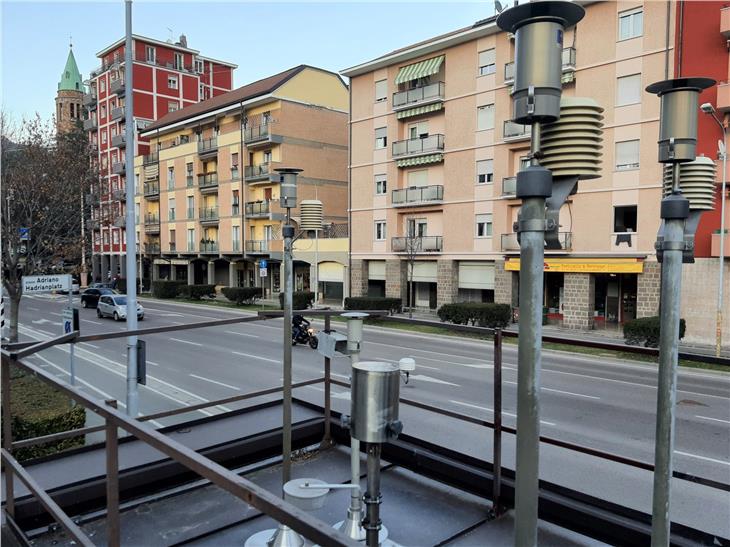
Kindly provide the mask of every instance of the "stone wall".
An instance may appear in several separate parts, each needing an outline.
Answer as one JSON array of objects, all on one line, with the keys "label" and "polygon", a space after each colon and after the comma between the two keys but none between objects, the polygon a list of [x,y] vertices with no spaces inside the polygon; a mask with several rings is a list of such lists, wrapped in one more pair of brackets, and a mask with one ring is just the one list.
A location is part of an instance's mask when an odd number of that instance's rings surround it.
[{"label": "stone wall", "polygon": [[351,295],[354,297],[360,297],[367,296],[368,292],[368,262],[361,259],[352,259],[351,278]]},{"label": "stone wall", "polygon": [[[698,258],[694,264],[683,264],[683,270],[681,290],[681,317],[686,319],[687,327],[684,342],[714,345],[716,340],[716,320],[719,272],[719,258]],[[730,261],[726,260],[724,268],[723,311],[722,333],[723,337],[723,348],[730,349]]]},{"label": "stone wall", "polygon": [[658,262],[646,261],[643,267],[643,272],[637,276],[637,306],[636,313],[638,318],[658,315],[661,283],[661,266]]},{"label": "stone wall", "polygon": [[593,328],[594,321],[595,297],[595,278],[592,274],[576,273],[564,273],[564,301],[563,324],[566,328],[584,330],[588,330]]},{"label": "stone wall", "polygon": [[407,262],[399,259],[388,259],[386,262],[386,297],[391,298],[402,298],[404,305],[407,301]]},{"label": "stone wall", "polygon": [[444,304],[452,303],[458,301],[458,262],[451,260],[437,260],[437,310]]},{"label": "stone wall", "polygon": [[502,260],[495,260],[495,285],[494,298],[495,303],[509,304],[514,307],[517,307],[518,275],[514,272],[505,270],[505,262]]}]

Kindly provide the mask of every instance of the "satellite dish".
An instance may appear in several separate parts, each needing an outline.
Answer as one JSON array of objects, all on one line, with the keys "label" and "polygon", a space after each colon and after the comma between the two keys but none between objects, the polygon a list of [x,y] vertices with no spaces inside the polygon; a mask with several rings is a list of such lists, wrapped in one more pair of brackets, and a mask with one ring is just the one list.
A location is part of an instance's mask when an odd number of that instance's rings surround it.
[{"label": "satellite dish", "polygon": [[501,13],[504,9],[504,8],[499,0],[495,0],[494,3],[495,11],[497,14]]}]

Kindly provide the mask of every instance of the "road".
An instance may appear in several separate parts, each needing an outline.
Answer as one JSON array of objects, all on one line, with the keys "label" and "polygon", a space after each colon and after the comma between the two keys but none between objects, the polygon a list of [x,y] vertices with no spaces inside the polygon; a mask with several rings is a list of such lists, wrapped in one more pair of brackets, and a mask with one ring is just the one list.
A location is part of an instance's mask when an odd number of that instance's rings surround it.
[{"label": "road", "polygon": [[[656,368],[647,364],[562,352],[544,351],[541,382],[542,434],[548,436],[649,462],[653,461],[656,394]],[[280,319],[220,327],[179,331],[147,336],[148,384],[140,387],[140,412],[144,414],[281,385],[282,328]],[[492,419],[492,342],[398,332],[366,326],[362,360],[397,361],[402,357],[413,357],[418,365],[408,385],[403,387],[402,396],[472,416]],[[730,374],[683,369],[679,372],[675,464],[677,470],[730,484]],[[541,477],[616,502],[650,512],[652,474],[544,445],[541,454]],[[124,400],[125,338],[76,345],[76,371],[79,386],[94,396]],[[730,494],[675,480],[673,519],[730,537]],[[403,406],[404,430],[467,453],[491,459],[491,432]],[[61,312],[67,297],[24,297],[21,306],[21,336],[26,339],[41,339],[60,333]],[[232,317],[240,311],[143,299],[147,317],[140,327],[180,324]],[[517,346],[505,343],[503,353],[503,422],[515,426],[517,366]],[[322,376],[322,357],[307,347],[296,346],[293,350],[294,382]],[[68,348],[50,348],[30,359],[63,379],[68,380]],[[125,324],[97,318],[94,310],[80,310],[82,335],[123,329]],[[219,413],[239,406],[230,404],[153,422],[158,427],[186,419]],[[332,377],[346,381],[349,377],[349,359],[340,356],[332,360]],[[349,414],[349,393],[345,388],[333,389],[333,407]],[[297,389],[296,396],[321,404],[323,387],[318,385]],[[513,437],[505,436],[504,466],[513,468],[514,454]],[[335,328],[345,331],[345,325],[334,323]]]}]

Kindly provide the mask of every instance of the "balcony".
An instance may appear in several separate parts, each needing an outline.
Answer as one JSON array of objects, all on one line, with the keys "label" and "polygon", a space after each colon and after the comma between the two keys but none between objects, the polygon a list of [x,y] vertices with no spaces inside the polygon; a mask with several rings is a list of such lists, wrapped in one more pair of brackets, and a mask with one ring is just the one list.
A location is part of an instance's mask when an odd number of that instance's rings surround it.
[{"label": "balcony", "polygon": [[144,246],[144,250],[146,254],[152,254],[156,255],[160,254],[160,244],[158,243],[145,243]]},{"label": "balcony", "polygon": [[126,135],[123,133],[112,136],[111,143],[112,147],[122,148],[126,147]]},{"label": "balcony", "polygon": [[126,199],[126,193],[125,189],[115,189],[111,191],[112,200],[117,200],[121,201]]},{"label": "balcony", "polygon": [[200,246],[200,254],[217,254],[219,251],[219,246],[218,242],[214,241],[206,240],[208,241],[201,241]]},{"label": "balcony", "polygon": [[270,240],[247,240],[245,243],[246,253],[251,254],[268,254],[270,247]]},{"label": "balcony", "polygon": [[505,120],[503,126],[503,140],[506,142],[525,140],[529,139],[531,135],[531,126],[527,125],[518,124],[508,120]]},{"label": "balcony", "polygon": [[110,115],[110,119],[111,121],[120,120],[125,118],[125,108],[123,107],[117,107],[112,109]]},{"label": "balcony", "polygon": [[281,136],[275,135],[272,134],[272,127],[273,123],[268,123],[252,127],[247,127],[244,132],[244,143],[249,148],[272,143],[277,144],[282,142]]},{"label": "balcony", "polygon": [[393,237],[391,241],[391,250],[395,253],[417,254],[430,253],[440,253],[442,250],[443,236],[419,236],[417,237]]},{"label": "balcony", "polygon": [[159,161],[159,154],[158,152],[154,152],[143,156],[143,165],[147,165],[151,164],[156,163]]},{"label": "balcony", "polygon": [[110,93],[115,94],[123,94],[125,91],[125,84],[123,78],[119,78],[110,82]]},{"label": "balcony", "polygon": [[722,82],[718,83],[717,90],[717,100],[716,102],[718,112],[727,113],[730,109],[730,82]]},{"label": "balcony", "polygon": [[210,172],[212,173],[200,174],[197,176],[198,182],[198,187],[202,193],[206,193],[217,192],[218,188],[218,177],[216,172]]},{"label": "balcony", "polygon": [[271,182],[271,175],[275,175],[273,163],[269,162],[258,165],[245,166],[244,171],[244,177],[246,182]]},{"label": "balcony", "polygon": [[159,200],[160,188],[158,180],[153,182],[145,182],[143,190],[145,198],[151,200]]},{"label": "balcony", "polygon": [[[501,250],[504,252],[520,252],[520,247],[516,233],[505,233],[501,235]],[[561,246],[561,250],[572,250],[572,232],[559,232],[559,239]]]},{"label": "balcony", "polygon": [[270,201],[257,201],[255,202],[247,202],[245,205],[245,213],[247,217],[252,218],[264,218],[269,216],[270,212]]},{"label": "balcony", "polygon": [[97,119],[95,118],[88,118],[90,119],[85,119],[83,122],[83,128],[85,131],[89,131],[96,130],[98,127]]},{"label": "balcony", "polygon": [[217,137],[211,137],[213,138],[203,139],[198,142],[198,155],[202,158],[207,158],[212,157],[217,155],[218,147]]},{"label": "balcony", "polygon": [[392,203],[393,207],[407,207],[439,204],[443,202],[443,185],[429,185],[431,186],[405,188],[403,189],[397,189],[392,191]]},{"label": "balcony", "polygon": [[[564,75],[570,73],[571,75],[576,69],[576,49],[572,47],[565,47],[562,52],[562,71]],[[504,83],[510,85],[514,83],[515,75],[515,62],[505,63],[504,70]],[[572,81],[572,78],[567,78],[563,76],[563,83],[567,83],[568,81]]]},{"label": "balcony", "polygon": [[610,237],[610,249],[613,251],[636,251],[638,234],[635,232],[613,232]]},{"label": "balcony", "polygon": [[515,76],[515,62],[509,62],[504,65],[504,84],[513,84]]},{"label": "balcony", "polygon": [[443,81],[399,92],[393,93],[393,110],[398,111],[409,108],[431,104],[443,103],[445,95],[445,85]]},{"label": "balcony", "polygon": [[218,207],[214,206],[215,207],[206,207],[200,208],[199,213],[199,220],[201,224],[217,224],[219,220]]},{"label": "balcony", "polygon": [[126,217],[122,215],[121,215],[114,217],[113,223],[113,227],[120,228],[122,228],[126,226]]},{"label": "balcony", "polygon": [[416,156],[439,152],[443,152],[444,148],[444,135],[440,134],[428,135],[430,136],[415,139],[411,139],[394,142],[392,146],[392,156],[395,158],[400,158]]},{"label": "balcony", "polygon": [[504,177],[502,180],[502,192],[501,194],[504,198],[505,196],[516,197],[516,183],[517,179],[515,175],[510,177]]},{"label": "balcony", "polygon": [[145,233],[156,234],[160,234],[160,220],[159,213],[147,213],[144,219]]},{"label": "balcony", "polygon": [[88,109],[92,109],[96,108],[97,104],[97,96],[95,92],[90,93],[84,93],[82,100],[82,104]]},{"label": "balcony", "polygon": [[730,7],[724,7],[721,9],[720,28],[720,33],[725,39],[730,39]]},{"label": "balcony", "polygon": [[170,242],[169,245],[169,252],[172,253],[176,253],[176,243],[174,242]]},{"label": "balcony", "polygon": [[120,175],[124,175],[126,173],[126,169],[125,162],[116,162],[112,163],[112,168],[111,170],[112,174]]}]

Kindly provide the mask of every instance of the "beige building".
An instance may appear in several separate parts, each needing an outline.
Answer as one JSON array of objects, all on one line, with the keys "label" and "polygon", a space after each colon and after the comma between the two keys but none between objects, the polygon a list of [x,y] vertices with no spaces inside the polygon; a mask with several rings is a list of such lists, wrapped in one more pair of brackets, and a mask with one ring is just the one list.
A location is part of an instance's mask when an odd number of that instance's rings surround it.
[{"label": "beige building", "polygon": [[[322,241],[320,288],[331,298],[341,298],[346,260],[346,246],[333,255],[328,240],[347,238],[347,131],[348,89],[337,74],[303,65],[169,114],[145,128],[141,135],[150,139],[152,154],[135,157],[136,208],[138,231],[144,255],[143,268],[150,268],[152,279],[182,279],[191,284],[208,283],[225,286],[263,286],[271,296],[280,291],[282,283],[280,269],[283,246],[281,229],[285,211],[279,207],[279,176],[275,170],[279,167],[303,168],[298,180],[298,200],[320,199],[323,203],[325,229],[319,236]],[[314,243],[299,242],[300,255],[295,263],[295,284],[298,289],[309,288],[314,276]],[[292,209],[295,224],[300,210]],[[265,263],[266,278],[259,272]]]},{"label": "beige building", "polygon": [[[513,36],[498,29],[492,19],[387,54],[341,72],[351,78],[351,278],[353,295],[366,294],[408,298],[407,256],[414,254],[415,306],[434,309],[445,303],[460,301],[497,301],[518,306],[519,247],[513,228],[521,202],[515,198],[515,177],[529,150],[529,130],[510,121],[515,46]],[[659,268],[653,248],[658,228],[662,170],[657,160],[659,100],[643,91],[648,84],[672,76],[675,10],[660,2],[585,2],[586,18],[565,33],[563,56],[563,95],[594,98],[604,109],[602,177],[580,183],[579,190],[562,208],[560,218],[562,250],[545,252],[545,304],[553,320],[573,328],[594,328],[657,313],[659,297]]]}]

